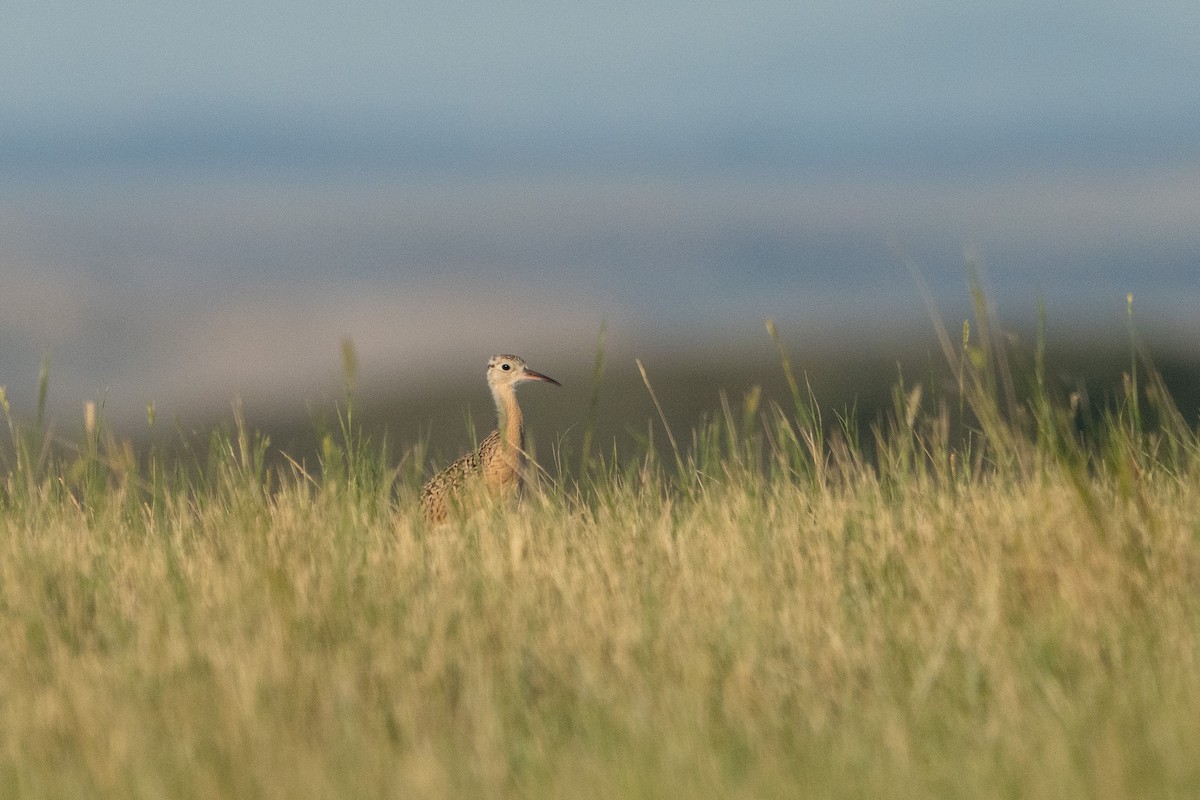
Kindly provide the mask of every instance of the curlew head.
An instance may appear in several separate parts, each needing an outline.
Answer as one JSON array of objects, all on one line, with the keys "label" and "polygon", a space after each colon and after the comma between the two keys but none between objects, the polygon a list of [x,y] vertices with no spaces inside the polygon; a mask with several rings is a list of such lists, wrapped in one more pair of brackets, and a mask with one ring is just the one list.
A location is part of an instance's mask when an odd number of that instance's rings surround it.
[{"label": "curlew head", "polygon": [[502,386],[506,386],[514,388],[521,383],[532,381],[540,381],[549,383],[557,386],[562,386],[559,382],[543,374],[529,369],[521,358],[514,355],[503,354],[494,356],[489,360],[487,372],[487,380],[490,387],[495,388]]}]

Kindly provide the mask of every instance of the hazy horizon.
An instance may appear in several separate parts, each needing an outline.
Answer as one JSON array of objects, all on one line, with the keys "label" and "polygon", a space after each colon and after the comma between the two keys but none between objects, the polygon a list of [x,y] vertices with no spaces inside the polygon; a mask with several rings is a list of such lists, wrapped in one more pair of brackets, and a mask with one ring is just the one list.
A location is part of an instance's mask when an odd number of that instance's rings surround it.
[{"label": "hazy horizon", "polygon": [[602,321],[618,346],[642,353],[673,343],[733,347],[761,335],[763,318],[778,318],[797,338],[886,340],[890,331],[920,331],[928,316],[905,262],[918,264],[948,318],[967,313],[967,260],[975,260],[1002,316],[1027,321],[1041,296],[1053,325],[1119,336],[1128,292],[1147,331],[1185,345],[1200,338],[1200,141],[1200,59],[1191,40],[1200,11],[1185,4],[1088,6],[883,4],[525,8],[359,5],[347,10],[273,2],[188,9],[41,5],[8,14],[0,39],[0,168],[0,385],[29,403],[41,359],[51,358],[53,403],[61,412],[102,395],[115,415],[136,415],[148,400],[182,412],[222,406],[233,396],[314,396],[338,382],[339,342],[352,338],[367,371],[443,380],[499,349],[587,364]]}]

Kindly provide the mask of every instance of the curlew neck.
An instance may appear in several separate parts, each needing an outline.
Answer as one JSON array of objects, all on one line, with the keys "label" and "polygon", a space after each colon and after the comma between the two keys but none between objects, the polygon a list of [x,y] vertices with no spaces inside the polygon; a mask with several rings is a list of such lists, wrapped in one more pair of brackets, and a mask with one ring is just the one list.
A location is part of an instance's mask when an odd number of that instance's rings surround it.
[{"label": "curlew neck", "polygon": [[493,397],[496,405],[500,437],[505,450],[511,453],[516,453],[519,457],[524,452],[523,429],[523,414],[517,402],[515,388],[509,384],[500,384],[492,387]]}]

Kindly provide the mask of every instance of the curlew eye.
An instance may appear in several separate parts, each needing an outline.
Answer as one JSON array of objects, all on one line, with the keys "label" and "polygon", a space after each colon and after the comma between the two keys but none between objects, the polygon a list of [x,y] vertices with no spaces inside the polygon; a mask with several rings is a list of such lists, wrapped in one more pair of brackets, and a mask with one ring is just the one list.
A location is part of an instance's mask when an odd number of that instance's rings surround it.
[{"label": "curlew eye", "polygon": [[506,371],[510,370],[511,369],[511,365],[507,363],[504,363],[501,368]]}]

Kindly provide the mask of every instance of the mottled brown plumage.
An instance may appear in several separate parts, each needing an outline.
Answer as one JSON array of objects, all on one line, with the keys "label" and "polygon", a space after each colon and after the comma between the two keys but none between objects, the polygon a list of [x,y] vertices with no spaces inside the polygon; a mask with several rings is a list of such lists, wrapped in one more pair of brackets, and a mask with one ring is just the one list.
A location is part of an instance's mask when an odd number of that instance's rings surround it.
[{"label": "mottled brown plumage", "polygon": [[438,473],[425,484],[421,493],[421,507],[428,521],[439,522],[445,520],[454,504],[484,487],[491,497],[504,498],[517,494],[522,483],[525,458],[523,415],[516,399],[516,386],[523,382],[542,381],[558,386],[558,382],[527,367],[522,359],[513,355],[496,355],[490,359],[487,370],[487,379],[497,410],[498,428],[486,437],[475,450],[466,454]]}]

